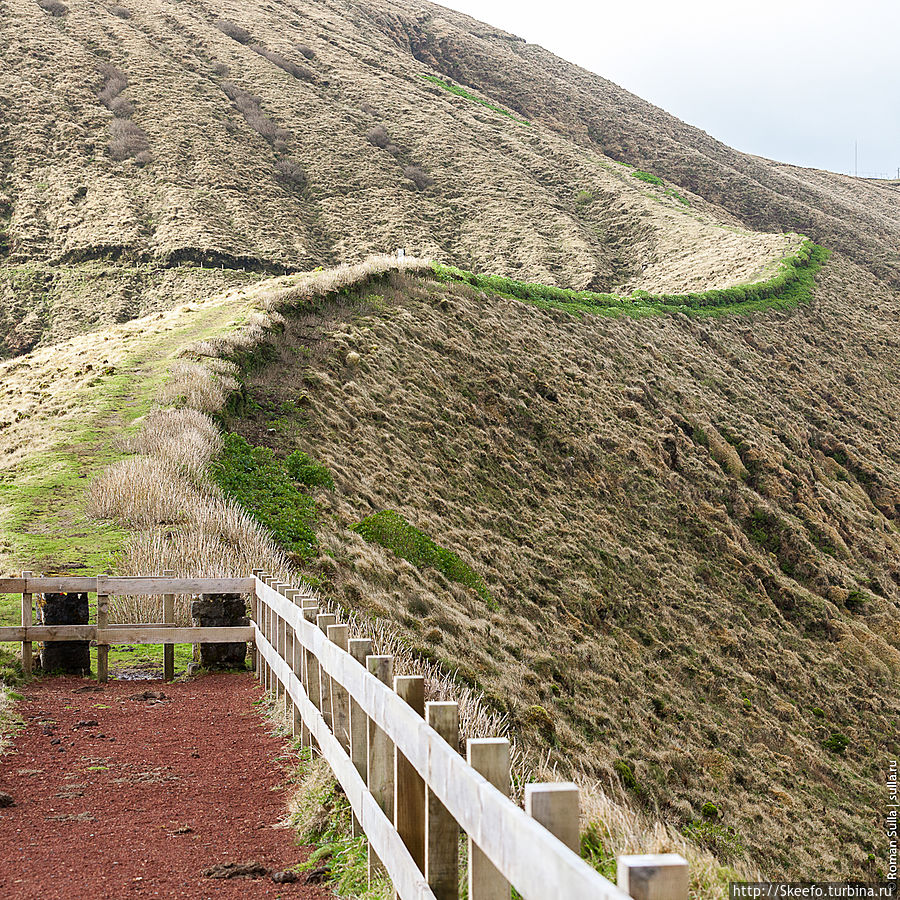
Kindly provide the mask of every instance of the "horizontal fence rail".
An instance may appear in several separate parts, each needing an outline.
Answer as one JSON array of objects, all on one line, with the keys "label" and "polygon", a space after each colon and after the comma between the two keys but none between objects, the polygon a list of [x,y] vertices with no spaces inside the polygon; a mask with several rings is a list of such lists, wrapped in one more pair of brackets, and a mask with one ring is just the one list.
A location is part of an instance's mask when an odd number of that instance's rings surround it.
[{"label": "horizontal fence rail", "polygon": [[[165,681],[174,679],[174,645],[181,643],[204,644],[245,643],[253,641],[256,633],[252,626],[205,626],[179,627],[174,624],[175,596],[180,595],[253,594],[256,582],[254,577],[234,578],[186,578],[167,573],[162,576],[37,576],[25,571],[19,578],[0,578],[0,593],[18,593],[22,596],[20,625],[0,627],[0,641],[22,642],[22,660],[24,673],[29,676],[33,670],[32,645],[36,642],[72,641],[97,642],[97,679],[102,682],[108,679],[108,652],[111,644],[163,644],[163,669]],[[96,624],[34,624],[34,596],[39,594],[96,594]],[[108,599],[112,596],[163,596],[164,623],[134,624],[109,624],[108,619]]]},{"label": "horizontal fence rail", "polygon": [[[578,833],[577,788],[573,785],[530,785],[534,811],[530,816],[462,758],[459,751],[378,675],[388,657],[367,656],[366,665],[332,639],[334,618],[297,605],[302,599],[298,590],[263,576],[256,581],[253,613],[258,675],[266,688],[293,705],[295,728],[305,745],[318,748],[344,789],[357,823],[369,839],[370,849],[387,873],[400,900],[434,896],[438,900],[457,898],[458,872],[442,877],[436,860],[443,854],[430,833],[426,834],[424,874],[414,860],[395,827],[400,795],[389,804],[381,792],[380,769],[373,769],[373,741],[387,740],[395,757],[394,774],[401,772],[401,760],[413,768],[428,796],[424,829],[447,813],[490,863],[492,892],[469,891],[470,900],[509,897],[509,883],[527,900],[622,900],[629,896],[590,867],[577,853]],[[339,720],[339,704],[350,702],[349,748],[330,727]],[[568,809],[565,827],[553,828],[556,810]],[[448,857],[454,867],[457,837],[451,832],[445,844],[454,844]],[[354,728],[354,718],[361,714],[370,723],[367,729]],[[365,752],[353,745],[356,734],[368,743]],[[681,894],[662,891],[658,900],[673,900]],[[508,882],[504,894],[495,893],[498,880]],[[368,756],[368,772],[360,771],[359,760]],[[456,706],[452,704],[427,704],[431,707]]]}]

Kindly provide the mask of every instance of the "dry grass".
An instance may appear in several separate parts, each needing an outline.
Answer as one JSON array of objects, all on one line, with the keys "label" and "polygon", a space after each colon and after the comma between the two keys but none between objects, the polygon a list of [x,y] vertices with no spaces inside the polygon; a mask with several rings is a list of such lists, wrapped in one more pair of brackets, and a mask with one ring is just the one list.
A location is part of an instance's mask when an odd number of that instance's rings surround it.
[{"label": "dry grass", "polygon": [[153,410],[147,417],[137,435],[124,441],[123,447],[126,451],[155,457],[194,479],[199,479],[208,464],[221,450],[222,440],[216,425],[206,414],[195,408]]}]

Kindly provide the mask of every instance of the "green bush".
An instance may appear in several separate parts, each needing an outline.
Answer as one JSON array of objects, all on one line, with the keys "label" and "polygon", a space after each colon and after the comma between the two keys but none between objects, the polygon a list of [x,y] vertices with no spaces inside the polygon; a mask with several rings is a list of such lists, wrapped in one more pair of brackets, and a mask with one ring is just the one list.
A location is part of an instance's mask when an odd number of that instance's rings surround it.
[{"label": "green bush", "polygon": [[619,759],[614,762],[613,767],[614,771],[618,774],[624,786],[638,794],[642,794],[643,791],[638,782],[631,766],[624,759]]},{"label": "green bush", "polygon": [[715,855],[723,860],[740,856],[745,852],[745,846],[737,833],[733,828],[708,820],[693,820],[681,830],[683,834],[700,846],[710,850]]},{"label": "green bush", "polygon": [[285,468],[291,478],[303,485],[309,487],[323,486],[333,490],[334,484],[332,475],[324,465],[314,462],[305,452],[295,451],[286,458]]},{"label": "green bush", "polygon": [[831,735],[823,741],[824,748],[839,755],[843,755],[849,743],[849,739],[845,735],[838,731],[832,731]]},{"label": "green bush", "polygon": [[489,604],[493,604],[492,598],[480,576],[453,552],[439,546],[429,537],[406,521],[400,514],[392,510],[383,510],[350,527],[369,542],[379,544],[419,568],[431,567],[438,570],[450,580],[472,588]]},{"label": "green bush", "polygon": [[236,501],[258,521],[272,532],[279,544],[306,559],[315,557],[317,544],[313,526],[317,517],[316,503],[300,490],[295,478],[288,471],[286,465],[276,458],[272,450],[250,444],[240,435],[229,433],[224,435],[223,453],[210,465],[211,478],[227,495]]},{"label": "green bush", "polygon": [[717,806],[709,800],[702,805],[701,814],[704,819],[711,820],[715,820],[719,818],[719,810]]}]

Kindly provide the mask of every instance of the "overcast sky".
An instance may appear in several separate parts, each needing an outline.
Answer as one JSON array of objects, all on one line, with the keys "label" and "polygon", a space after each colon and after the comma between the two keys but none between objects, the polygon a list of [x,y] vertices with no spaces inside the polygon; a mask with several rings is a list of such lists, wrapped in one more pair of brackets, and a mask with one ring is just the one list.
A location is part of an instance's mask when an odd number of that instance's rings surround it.
[{"label": "overcast sky", "polygon": [[839,4],[829,0],[601,0],[589,3],[576,0],[439,0],[439,2],[520,36],[613,81],[737,149],[781,161],[854,174],[854,142],[858,144],[858,173],[896,176],[900,161],[900,4],[894,0],[853,0]]}]

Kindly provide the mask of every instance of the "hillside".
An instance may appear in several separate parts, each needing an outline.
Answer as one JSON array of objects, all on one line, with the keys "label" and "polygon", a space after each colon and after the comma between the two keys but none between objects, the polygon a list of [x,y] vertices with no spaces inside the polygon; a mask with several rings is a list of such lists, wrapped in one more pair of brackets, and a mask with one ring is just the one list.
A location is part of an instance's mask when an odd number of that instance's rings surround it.
[{"label": "hillside", "polygon": [[[147,0],[111,6],[84,0],[0,0],[0,501],[4,525],[0,564],[5,571],[192,570],[204,558],[223,573],[267,562],[279,573],[294,565],[321,594],[484,693],[493,713],[507,716],[530,758],[578,772],[727,862],[749,861],[769,877],[880,880],[885,873],[884,772],[900,751],[900,494],[897,360],[900,307],[900,183],[870,182],[742,155],[603,79],[492,27],[424,2]],[[702,309],[637,297],[612,307],[557,302],[562,294],[482,277],[487,272],[548,286],[628,295],[697,293],[766,281],[800,248],[803,234],[833,251],[805,294]],[[303,471],[297,518],[272,535],[216,508],[224,490],[267,525],[297,464]],[[443,265],[387,263],[301,275],[399,247]],[[155,404],[187,408],[180,431],[149,414]],[[254,492],[241,490],[241,468],[260,476]],[[149,451],[151,430],[168,454],[163,463]],[[96,498],[112,484],[120,493],[104,506]],[[15,613],[14,600],[0,598],[0,618]],[[106,469],[133,455],[136,469]]]},{"label": "hillside", "polygon": [[[678,184],[651,184],[559,127],[554,117],[534,109],[525,122],[495,101],[517,108],[520,99],[450,93],[451,68],[429,63],[416,46],[400,48],[394,5],[284,4],[260,7],[240,3],[158,2],[109,7],[83,0],[57,5],[58,16],[31,0],[3,0],[1,26],[0,107],[4,111],[0,145],[0,352],[10,355],[101,325],[124,321],[247,281],[254,273],[293,271],[355,260],[399,246],[461,266],[583,289],[685,291],[756,280],[797,244],[792,236],[748,232],[734,217]],[[508,37],[487,39],[498,66],[507,66]],[[458,29],[480,29],[473,21],[448,14]],[[533,65],[521,59],[521,77],[531,78]]]}]

